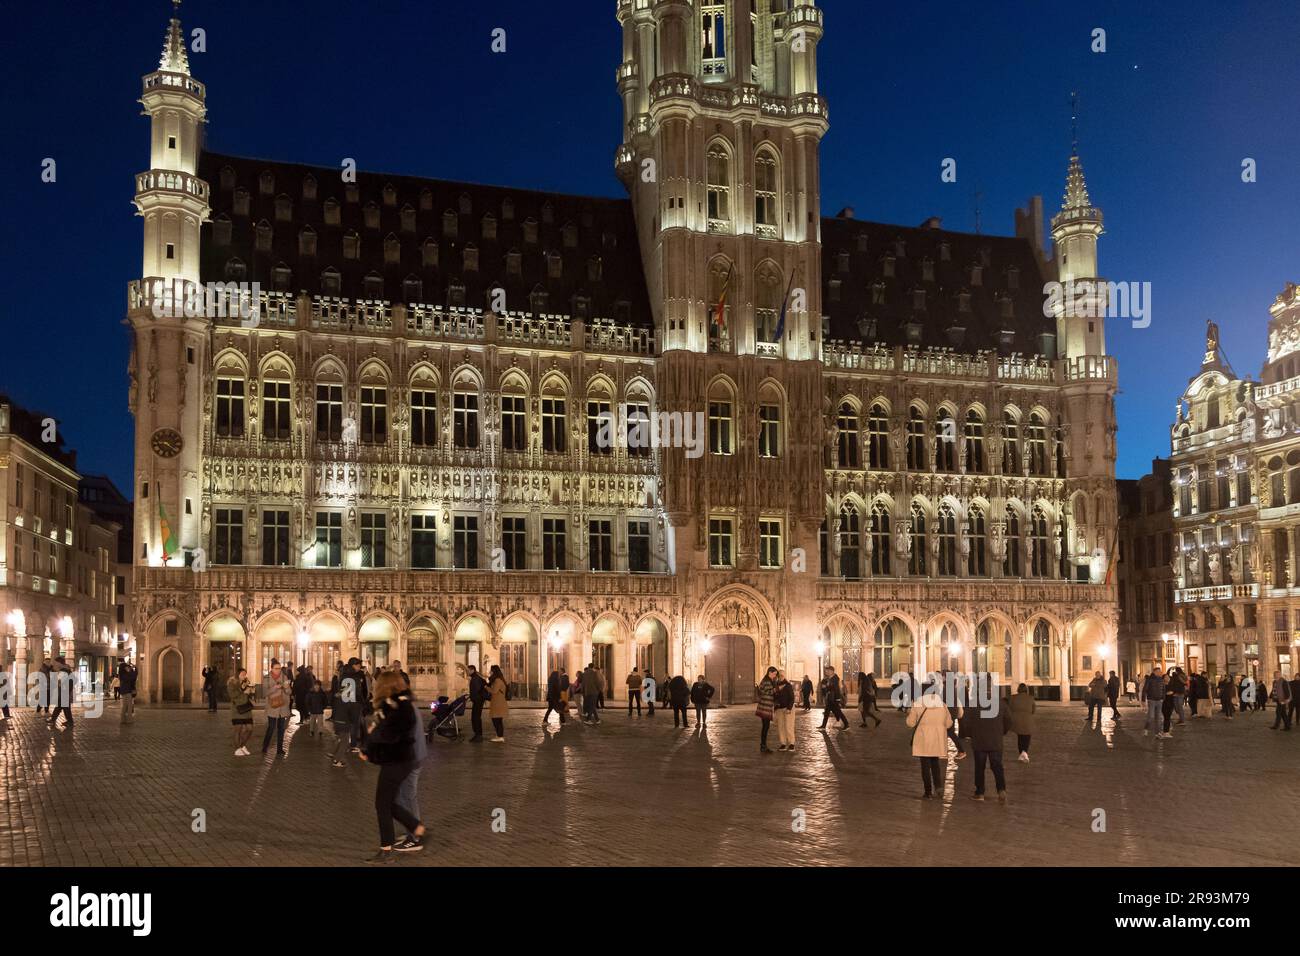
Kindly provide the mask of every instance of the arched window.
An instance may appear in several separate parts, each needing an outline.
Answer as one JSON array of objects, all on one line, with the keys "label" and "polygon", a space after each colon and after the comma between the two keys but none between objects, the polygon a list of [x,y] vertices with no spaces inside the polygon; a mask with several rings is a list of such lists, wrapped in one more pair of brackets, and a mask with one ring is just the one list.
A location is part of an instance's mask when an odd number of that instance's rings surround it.
[{"label": "arched window", "polygon": [[216,381],[215,429],[217,437],[243,438],[245,429],[245,400],[246,382],[242,368],[229,359],[219,364]]},{"label": "arched window", "polygon": [[1046,437],[1046,426],[1041,416],[1037,412],[1030,415],[1029,425],[1026,430],[1026,441],[1028,448],[1030,474],[1036,476],[1048,476],[1048,461]]},{"label": "arched window", "polygon": [[967,473],[980,474],[985,473],[984,421],[977,411],[970,409],[967,414],[964,428],[965,446],[965,468]]},{"label": "arched window", "polygon": [[857,579],[861,577],[861,529],[859,512],[853,503],[846,503],[840,510],[840,562],[841,576],[850,579]]},{"label": "arched window", "polygon": [[527,449],[527,415],[526,411],[527,399],[523,382],[516,377],[511,377],[503,386],[500,402],[501,414],[501,449],[506,452],[521,452]]},{"label": "arched window", "polygon": [[730,455],[734,453],[734,406],[731,392],[719,382],[710,391],[708,403],[708,436],[710,453],[717,455]]},{"label": "arched window", "polygon": [[983,509],[977,505],[972,505],[968,512],[968,574],[973,577],[986,577],[988,572],[987,563],[987,536],[986,521]]},{"label": "arched window", "polygon": [[856,410],[852,404],[846,401],[840,404],[837,417],[837,463],[839,468],[860,468],[859,429],[859,421]]},{"label": "arched window", "polygon": [[927,470],[925,423],[920,410],[917,406],[911,406],[908,413],[907,430],[907,466],[908,470],[916,471]]},{"label": "arched window", "polygon": [[777,159],[770,149],[763,148],[757,153],[755,161],[755,208],[754,212],[755,232],[759,237],[774,239],[778,238],[779,216],[779,185]]},{"label": "arched window", "polygon": [[910,514],[912,542],[911,553],[909,561],[909,574],[916,576],[923,576],[927,575],[926,536],[926,520],[925,515],[918,503],[911,506]]},{"label": "arched window", "polygon": [[941,408],[936,416],[935,431],[935,454],[936,470],[943,472],[956,472],[957,425],[952,412],[945,408]]},{"label": "arched window", "polygon": [[1018,513],[1013,506],[1007,505],[1005,513],[1006,530],[1005,539],[1005,553],[1003,571],[1006,577],[1020,577],[1022,573],[1021,566],[1021,552],[1022,548],[1020,520]]},{"label": "arched window", "polygon": [[720,143],[715,143],[709,147],[706,155],[707,177],[707,208],[708,230],[712,232],[731,232],[730,189],[730,154]]},{"label": "arched window", "polygon": [[363,374],[360,384],[360,441],[367,444],[383,444],[387,442],[388,409],[387,380],[377,365],[371,365]]},{"label": "arched window", "polygon": [[613,438],[612,399],[603,382],[598,382],[589,389],[587,399],[587,428],[589,453],[595,455],[609,455],[613,453]]},{"label": "arched window", "polygon": [[1066,470],[1066,465],[1064,432],[1062,428],[1058,426],[1054,431],[1055,459],[1056,477],[1061,478],[1067,477]]},{"label": "arched window", "polygon": [[939,509],[936,522],[936,533],[938,537],[938,574],[952,576],[957,574],[957,526],[956,517],[950,505],[945,502]]},{"label": "arched window", "polygon": [[[333,365],[326,365],[319,373],[315,384],[316,396],[315,406],[316,414],[316,441],[321,442],[337,442],[343,440],[343,381],[341,373]],[[356,437],[354,432],[349,441],[355,441]]]},{"label": "arched window", "polygon": [[707,322],[708,347],[710,351],[730,351],[732,338],[731,319],[734,312],[731,304],[735,296],[732,264],[721,258],[716,258],[709,265],[709,290]]},{"label": "arched window", "polygon": [[637,382],[630,387],[625,395],[627,439],[627,452],[629,456],[643,458],[651,455],[652,443],[651,429],[652,425],[650,396],[643,383]]},{"label": "arched window", "polygon": [[777,458],[781,456],[782,440],[782,402],[780,393],[770,386],[760,392],[758,412],[758,455],[762,458]]},{"label": "arched window", "polygon": [[879,470],[888,470],[890,466],[889,459],[889,440],[888,431],[889,427],[887,413],[883,405],[878,402],[871,406],[868,428],[868,436],[869,468]]},{"label": "arched window", "polygon": [[1003,474],[1018,475],[1023,474],[1020,446],[1019,422],[1010,410],[1004,412],[1003,421]]},{"label": "arched window", "polygon": [[261,432],[263,440],[276,441],[288,441],[291,437],[291,373],[283,363],[274,362],[263,367],[261,391],[262,399]]},{"label": "arched window", "polygon": [[761,344],[774,344],[779,342],[777,328],[785,287],[779,270],[770,263],[764,263],[756,273],[756,290],[755,333],[756,341]]},{"label": "arched window", "polygon": [[411,382],[409,395],[411,444],[416,447],[433,447],[439,444],[439,434],[437,412],[437,397],[436,384],[430,371],[425,367],[416,373]]},{"label": "arched window", "polygon": [[1052,675],[1051,627],[1045,619],[1039,619],[1034,626],[1031,638],[1031,672],[1033,677],[1039,679],[1049,679]]},{"label": "arched window", "polygon": [[978,673],[1000,674],[1008,683],[1012,677],[1011,632],[987,619],[976,628],[974,656],[971,668]]},{"label": "arched window", "polygon": [[1031,514],[1030,531],[1030,577],[1045,577],[1049,575],[1048,555],[1049,551],[1049,534],[1047,518],[1041,507],[1035,506]]},{"label": "arched window", "polygon": [[891,516],[888,508],[884,502],[878,500],[871,509],[870,529],[872,548],[872,575],[887,576],[891,574]]},{"label": "arched window", "polygon": [[910,631],[904,623],[892,618],[883,622],[875,631],[873,645],[873,673],[886,680],[891,680],[894,674],[909,669],[911,662],[911,647],[912,643]]},{"label": "arched window", "polygon": [[453,443],[457,449],[477,449],[479,445],[479,430],[480,396],[477,382],[467,373],[462,373],[455,383],[453,391]]},{"label": "arched window", "polygon": [[541,424],[543,453],[564,454],[567,446],[567,397],[561,380],[557,377],[552,377],[543,383],[541,403]]}]

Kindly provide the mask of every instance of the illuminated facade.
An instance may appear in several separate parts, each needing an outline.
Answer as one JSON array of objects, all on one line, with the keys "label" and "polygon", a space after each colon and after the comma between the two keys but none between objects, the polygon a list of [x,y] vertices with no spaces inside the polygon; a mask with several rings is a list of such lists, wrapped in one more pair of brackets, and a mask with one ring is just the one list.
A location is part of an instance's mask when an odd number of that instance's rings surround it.
[{"label": "illuminated facade", "polygon": [[[192,699],[205,664],[261,671],[272,656],[311,661],[319,675],[342,656],[401,661],[423,692],[458,690],[466,663],[500,662],[522,696],[536,696],[548,670],[595,660],[618,680],[635,663],[658,674],[708,672],[725,699],[747,699],[768,662],[802,677],[823,657],[848,671],[981,667],[1058,696],[1088,678],[1080,669],[1116,638],[1115,588],[1103,582],[1116,531],[1114,360],[1105,354],[1102,304],[1092,299],[1044,317],[1043,282],[1094,277],[1101,222],[1074,155],[1047,254],[1038,200],[1017,214],[1015,238],[949,232],[936,219],[908,228],[820,214],[818,152],[829,120],[815,70],[823,13],[809,0],[621,0],[623,137],[614,161],[630,199],[618,201],[244,159],[203,149],[206,89],[190,74],[179,21],[171,21],[159,69],[145,77],[142,102],[152,124],[151,168],[136,179],[145,240],[142,278],[130,284],[131,404],[136,420],[136,623],[143,687],[152,699]],[[611,444],[600,437],[604,415],[700,422],[698,447]],[[258,283],[259,289],[220,293],[234,315],[186,314],[174,293],[212,283]]]}]

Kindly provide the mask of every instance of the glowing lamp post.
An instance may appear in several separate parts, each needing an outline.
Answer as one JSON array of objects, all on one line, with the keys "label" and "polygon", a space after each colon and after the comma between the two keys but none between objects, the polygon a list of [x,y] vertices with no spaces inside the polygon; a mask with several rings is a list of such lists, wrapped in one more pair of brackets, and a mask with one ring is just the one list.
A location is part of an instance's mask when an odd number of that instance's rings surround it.
[{"label": "glowing lamp post", "polygon": [[1098,644],[1098,652],[1101,663],[1101,669],[1103,677],[1105,677],[1106,671],[1106,663],[1109,650],[1109,645],[1104,640]]},{"label": "glowing lamp post", "polygon": [[297,638],[297,646],[300,656],[300,660],[302,663],[306,662],[307,651],[310,645],[310,636],[305,629],[301,629],[298,633]]},{"label": "glowing lamp post", "polygon": [[815,642],[814,647],[818,660],[818,685],[819,689],[824,678],[824,670],[823,659],[827,649],[827,643],[823,640],[819,639]]},{"label": "glowing lamp post", "polygon": [[[564,645],[564,641],[557,629],[549,639],[548,643],[552,656],[552,664],[555,664]],[[552,665],[552,670],[559,669]]]},{"label": "glowing lamp post", "polygon": [[704,672],[707,676],[707,664],[708,656],[712,648],[712,640],[709,638],[705,638],[701,644],[701,649],[703,653]]}]

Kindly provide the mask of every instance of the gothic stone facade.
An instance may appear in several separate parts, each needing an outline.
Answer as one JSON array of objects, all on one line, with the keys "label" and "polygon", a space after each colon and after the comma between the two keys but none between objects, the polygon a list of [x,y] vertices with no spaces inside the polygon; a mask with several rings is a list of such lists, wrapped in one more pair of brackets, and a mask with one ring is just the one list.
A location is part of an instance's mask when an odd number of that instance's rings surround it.
[{"label": "gothic stone facade", "polygon": [[[748,700],[760,669],[775,662],[799,678],[824,660],[850,672],[984,668],[1056,696],[1087,680],[1082,661],[1116,636],[1115,590],[1104,578],[1116,529],[1113,398],[1117,379],[1095,299],[1044,317],[1043,282],[1095,276],[1100,220],[1074,155],[1047,255],[1038,201],[1018,216],[1015,238],[956,233],[931,220],[913,229],[820,214],[818,152],[829,121],[815,66],[823,15],[811,0],[619,0],[624,137],[614,161],[630,199],[618,201],[246,160],[202,148],[206,88],[190,74],[179,22],[170,23],[159,68],[145,77],[142,101],[152,124],[151,167],[137,178],[136,204],[144,223],[143,277],[130,285],[131,406],[136,419],[136,627],[144,686],[152,699],[191,699],[205,664],[261,671],[272,655],[330,666],[340,655],[402,661],[423,692],[459,690],[467,663],[499,662],[523,694],[535,695],[549,670],[595,660],[618,680],[635,664],[661,675],[707,671],[725,699]],[[678,442],[646,449],[601,439],[602,414],[625,406],[631,415],[700,417],[701,455]],[[179,293],[212,282],[258,282],[256,319],[179,308]]]}]

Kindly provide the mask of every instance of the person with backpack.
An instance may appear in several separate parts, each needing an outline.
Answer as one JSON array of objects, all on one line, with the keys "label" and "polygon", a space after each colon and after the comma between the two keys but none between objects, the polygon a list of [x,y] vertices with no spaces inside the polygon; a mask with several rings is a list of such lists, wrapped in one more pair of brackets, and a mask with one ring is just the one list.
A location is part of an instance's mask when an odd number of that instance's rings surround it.
[{"label": "person with backpack", "polygon": [[232,710],[231,722],[236,745],[234,756],[249,756],[250,752],[246,745],[252,733],[253,721],[253,689],[248,679],[246,668],[240,668],[237,673],[228,680],[227,688]]},{"label": "person with backpack", "polygon": [[471,706],[471,723],[473,734],[470,739],[471,742],[481,741],[483,736],[483,708],[488,699],[487,684],[474,665],[468,665],[467,669],[468,677],[468,694]]},{"label": "person with backpack", "polygon": [[[687,704],[692,695],[692,688],[680,673],[667,682],[666,691],[674,716],[674,727],[678,726],[679,715],[684,730],[689,727],[687,715]],[[697,726],[698,724],[698,710],[697,712]]]},{"label": "person with backpack", "polygon": [[919,759],[924,788],[923,799],[932,799],[936,791],[942,793],[943,781],[940,760],[947,757],[948,738],[946,733],[953,725],[953,720],[942,698],[931,686],[909,711],[906,720],[907,726],[913,729],[911,748],[913,756]]},{"label": "person with backpack", "polygon": [[[704,675],[700,674],[694,684],[689,687],[689,698],[694,707],[697,724],[697,729],[707,727],[707,715],[710,702],[716,690],[707,682]],[[686,718],[685,707],[683,702],[682,714],[683,726],[686,726]],[[685,684],[684,677],[682,683]]]},{"label": "person with backpack", "polygon": [[262,748],[263,755],[267,755],[273,734],[276,740],[277,757],[282,758],[287,757],[284,747],[284,737],[291,711],[291,684],[277,659],[272,659],[270,671],[263,679],[263,696],[266,702],[267,725]]},{"label": "person with backpack", "polygon": [[[376,786],[375,803],[380,834],[380,849],[367,863],[389,864],[395,860],[395,819],[403,824],[410,835],[408,850],[422,850],[426,827],[399,799],[402,787],[409,775],[416,771],[415,737],[420,731],[420,721],[410,696],[404,689],[400,675],[390,670],[379,673],[375,686],[376,721],[367,739],[362,759],[377,765],[380,771]],[[492,682],[496,681],[501,673],[494,664]]]},{"label": "person with backpack", "polygon": [[760,752],[766,754],[772,752],[767,745],[767,740],[774,713],[775,683],[774,679],[778,669],[770,666],[765,673],[757,688],[757,701],[756,716],[761,720],[760,739]]},{"label": "person with backpack", "polygon": [[489,714],[494,728],[494,735],[492,742],[505,743],[504,722],[509,710],[508,697],[508,684],[498,664],[493,664],[490,669],[487,689],[490,696]]}]

